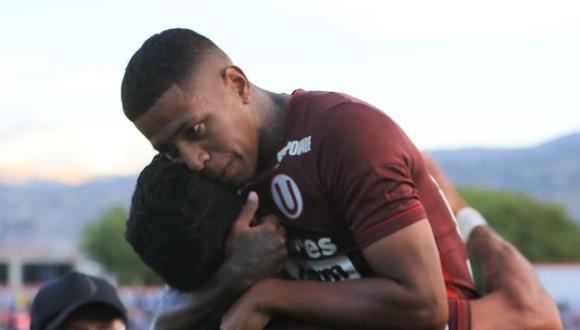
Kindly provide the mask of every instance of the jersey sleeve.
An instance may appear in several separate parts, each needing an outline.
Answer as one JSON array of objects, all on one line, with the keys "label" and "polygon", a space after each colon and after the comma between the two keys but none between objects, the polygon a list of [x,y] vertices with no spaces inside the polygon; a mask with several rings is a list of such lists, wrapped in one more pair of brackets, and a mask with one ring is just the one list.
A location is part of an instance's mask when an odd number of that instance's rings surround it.
[{"label": "jersey sleeve", "polygon": [[320,133],[321,147],[318,169],[323,184],[329,191],[338,210],[353,234],[358,246],[362,249],[386,236],[411,224],[426,218],[426,212],[419,198],[414,178],[418,163],[422,164],[419,152],[398,125],[382,112],[364,103],[347,102],[327,111],[322,118]]}]

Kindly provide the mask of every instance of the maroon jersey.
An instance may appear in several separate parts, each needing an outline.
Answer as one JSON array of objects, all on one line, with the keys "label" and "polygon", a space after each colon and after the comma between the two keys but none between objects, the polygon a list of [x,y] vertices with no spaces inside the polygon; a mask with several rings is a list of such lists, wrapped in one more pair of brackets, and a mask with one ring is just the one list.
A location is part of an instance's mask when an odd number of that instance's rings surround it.
[{"label": "maroon jersey", "polygon": [[425,218],[429,219],[438,248],[449,298],[470,298],[476,296],[468,268],[466,252],[451,211],[435,183],[426,171],[419,151],[394,121],[377,109],[357,99],[339,93],[296,91],[292,97],[286,119],[285,137],[272,165],[272,169],[254,188],[261,197],[261,205],[277,213],[286,230],[290,257],[287,266],[288,277],[299,280],[337,281],[354,279],[375,275],[362,254],[362,249],[396,231]]}]

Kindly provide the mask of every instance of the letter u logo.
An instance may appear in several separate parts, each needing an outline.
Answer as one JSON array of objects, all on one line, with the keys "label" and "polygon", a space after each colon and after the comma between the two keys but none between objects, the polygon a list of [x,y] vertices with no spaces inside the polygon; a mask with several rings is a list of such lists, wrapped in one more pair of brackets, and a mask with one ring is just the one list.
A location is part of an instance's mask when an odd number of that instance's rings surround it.
[{"label": "letter u logo", "polygon": [[301,194],[297,184],[295,183],[293,179],[286,175],[282,174],[278,174],[273,179],[271,185],[271,192],[274,200],[278,208],[284,215],[290,219],[296,219],[301,215],[303,208],[303,202]]}]

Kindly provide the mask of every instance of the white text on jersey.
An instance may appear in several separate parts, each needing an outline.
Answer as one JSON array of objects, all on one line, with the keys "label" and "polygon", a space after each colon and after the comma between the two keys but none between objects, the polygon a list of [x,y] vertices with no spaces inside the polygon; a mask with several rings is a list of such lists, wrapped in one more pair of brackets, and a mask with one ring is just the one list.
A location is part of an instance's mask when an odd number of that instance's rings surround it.
[{"label": "white text on jersey", "polygon": [[311,135],[300,140],[288,141],[285,147],[280,150],[277,155],[277,159],[279,163],[281,162],[286,155],[294,156],[298,156],[306,153],[311,151]]},{"label": "white text on jersey", "polygon": [[337,247],[330,238],[326,237],[317,240],[305,239],[304,240],[298,239],[294,239],[290,240],[289,248],[294,252],[299,254],[305,252],[309,258],[316,259],[322,257],[326,257],[334,255],[337,251]]},{"label": "white text on jersey", "polygon": [[354,266],[350,259],[345,255],[338,255],[327,259],[317,260],[305,260],[303,259],[290,257],[286,262],[286,270],[291,279],[301,280],[324,281],[333,282],[347,280],[358,279],[362,278],[360,274]]}]

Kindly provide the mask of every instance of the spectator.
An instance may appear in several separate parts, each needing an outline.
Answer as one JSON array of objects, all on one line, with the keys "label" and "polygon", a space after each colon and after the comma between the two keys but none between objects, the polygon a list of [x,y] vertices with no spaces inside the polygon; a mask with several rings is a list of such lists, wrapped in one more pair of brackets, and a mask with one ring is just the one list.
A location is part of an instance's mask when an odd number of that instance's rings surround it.
[{"label": "spectator", "polygon": [[76,329],[83,329],[87,327],[91,329],[110,329],[117,330],[124,329],[127,323],[126,311],[118,296],[114,287],[105,280],[95,277],[76,272],[70,272],[62,277],[48,283],[40,289],[33,301],[31,315],[31,330]]}]

